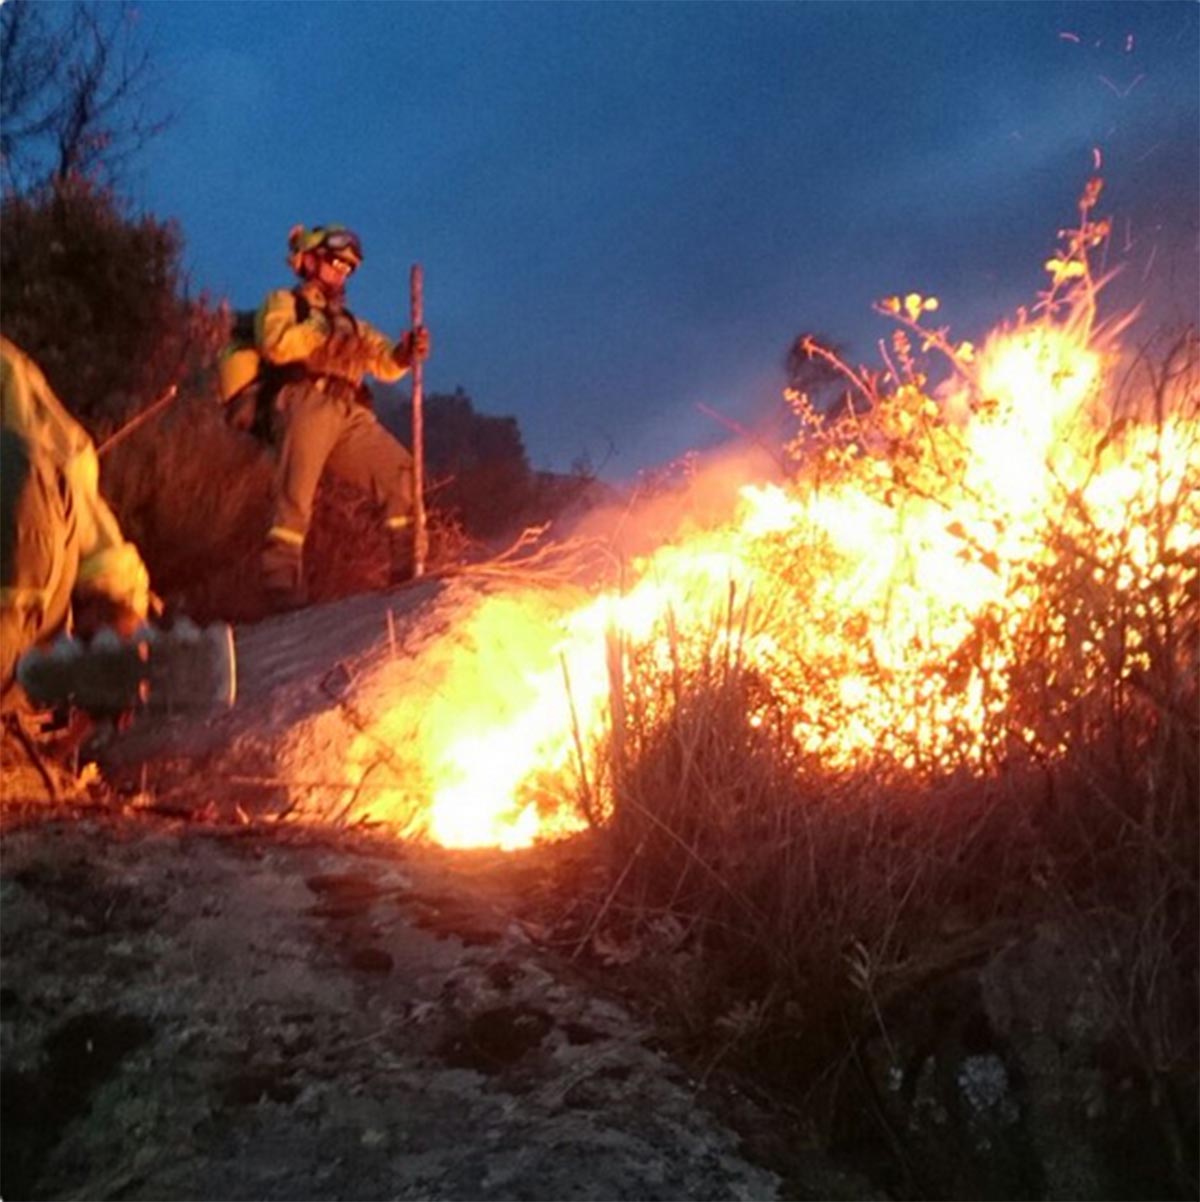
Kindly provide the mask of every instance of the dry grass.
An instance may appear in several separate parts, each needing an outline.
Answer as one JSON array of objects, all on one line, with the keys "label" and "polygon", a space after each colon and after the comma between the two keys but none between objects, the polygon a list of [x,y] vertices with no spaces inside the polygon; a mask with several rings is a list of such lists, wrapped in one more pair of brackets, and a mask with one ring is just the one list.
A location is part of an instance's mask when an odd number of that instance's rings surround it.
[{"label": "dry grass", "polygon": [[[119,442],[103,457],[103,488],[128,537],[138,545],[148,565],[156,592],[199,620],[255,621],[268,613],[260,578],[259,557],[270,514],[273,465],[269,448],[226,427],[218,403],[206,391],[185,394]],[[326,475],[319,486],[305,557],[309,594],[314,603],[328,601],[387,586],[390,568],[388,537],[373,503],[363,491]],[[472,549],[461,527],[435,511],[428,513],[429,550],[427,565],[430,571],[461,560]]]},{"label": "dry grass", "polygon": [[102,486],[128,537],[138,545],[147,563],[155,590],[168,602],[180,605],[202,621],[214,618],[241,619],[257,616],[263,601],[257,591],[257,557],[269,516],[271,470],[268,458],[253,441],[226,428],[218,404],[204,393],[186,393],[163,413],[114,447],[102,461]]},{"label": "dry grass", "polygon": [[[668,619],[669,663],[611,637],[612,729],[598,763],[589,767],[584,807],[597,816],[599,790],[610,800],[599,826],[609,858],[606,884],[579,930],[590,952],[613,964],[631,963],[664,1022],[719,1062],[737,1062],[811,1089],[862,1039],[888,1036],[888,1011],[958,968],[979,962],[1053,921],[1092,964],[1122,1028],[1120,1055],[1159,1105],[1163,1139],[1183,1193],[1194,1186],[1198,963],[1198,655],[1200,651],[1200,548],[1175,541],[1190,491],[1151,490],[1119,531],[1098,522],[1081,495],[1063,492],[1053,521],[1053,557],[1031,567],[1019,587],[1036,589],[1040,602],[1025,620],[1001,628],[981,622],[962,652],[975,667],[997,673],[1016,700],[996,721],[983,759],[899,769],[884,758],[856,770],[837,771],[798,751],[792,735],[795,699],[829,688],[812,663],[794,663],[792,680],[764,676],[742,652],[748,635],[772,624],[782,645],[796,623],[810,621],[802,599],[820,558],[795,559],[796,589],[781,601],[736,602],[709,630],[681,633]],[[1200,354],[1190,334],[1156,357],[1143,357],[1094,453],[1123,436],[1132,413],[1164,437],[1165,417],[1200,411]],[[1154,571],[1134,571],[1134,544],[1145,535],[1152,541]],[[948,665],[939,687],[955,688],[954,665]]]}]

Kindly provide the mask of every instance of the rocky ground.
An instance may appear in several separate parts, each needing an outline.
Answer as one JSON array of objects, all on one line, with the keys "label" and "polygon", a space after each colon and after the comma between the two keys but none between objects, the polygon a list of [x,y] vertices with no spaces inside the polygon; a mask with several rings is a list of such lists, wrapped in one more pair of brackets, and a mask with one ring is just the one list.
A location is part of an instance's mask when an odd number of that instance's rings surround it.
[{"label": "rocky ground", "polygon": [[278,835],[91,808],[39,813],[9,806],[3,865],[3,1196],[7,1198],[775,1198],[780,1180],[739,1153],[739,1140],[698,1098],[695,1083],[656,1046],[653,1033],[614,997],[606,996],[532,941],[512,912],[521,870],[497,857],[415,851],[370,835]]},{"label": "rocky ground", "polygon": [[[531,915],[531,897],[563,878],[561,847],[520,854],[445,852],[362,824],[326,826],[271,782],[312,747],[335,748],[362,715],[355,683],[383,644],[404,640],[406,664],[418,662],[422,631],[448,629],[442,586],[430,583],[391,597],[363,597],[238,631],[242,698],[234,711],[211,720],[142,723],[101,748],[106,780],[87,789],[61,777],[57,802],[17,747],[6,748],[0,904],[3,942],[0,1191],[5,1198],[371,1199],[376,1198],[772,1198],[796,1194],[743,1138],[773,1121],[744,1102],[739,1118],[673,1059],[634,1008],[547,938]],[[861,1196],[858,1186],[815,1162],[800,1196]]]}]

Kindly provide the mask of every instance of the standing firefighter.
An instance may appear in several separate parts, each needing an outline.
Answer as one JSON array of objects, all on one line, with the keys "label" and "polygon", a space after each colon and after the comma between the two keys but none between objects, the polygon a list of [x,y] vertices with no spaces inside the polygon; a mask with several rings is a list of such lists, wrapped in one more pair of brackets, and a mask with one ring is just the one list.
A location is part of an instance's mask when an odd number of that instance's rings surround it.
[{"label": "standing firefighter", "polygon": [[13,685],[17,659],[33,646],[48,640],[69,626],[74,606],[76,624],[85,631],[106,623],[126,636],[145,619],[151,598],[149,576],[136,547],[124,539],[116,518],[99,493],[99,465],[93,442],[80,425],[69,415],[34,362],[7,339],[0,337],[0,670],[0,692],[7,702],[19,696]]},{"label": "standing firefighter", "polygon": [[302,553],[318,484],[326,465],[337,475],[366,489],[381,507],[390,536],[392,581],[397,584],[413,576],[413,460],[408,450],[375,419],[363,378],[369,374],[387,383],[402,378],[416,359],[429,355],[429,335],[423,327],[408,331],[395,343],[345,308],[344,283],[363,260],[359,238],[347,228],[334,225],[292,229],[289,239],[289,263],[303,282],[294,290],[276,290],[269,295],[255,317],[255,338],[260,354],[283,381],[272,405],[272,438],[278,454],[272,522],[262,556],[264,582],[275,609],[295,608],[305,602]]}]

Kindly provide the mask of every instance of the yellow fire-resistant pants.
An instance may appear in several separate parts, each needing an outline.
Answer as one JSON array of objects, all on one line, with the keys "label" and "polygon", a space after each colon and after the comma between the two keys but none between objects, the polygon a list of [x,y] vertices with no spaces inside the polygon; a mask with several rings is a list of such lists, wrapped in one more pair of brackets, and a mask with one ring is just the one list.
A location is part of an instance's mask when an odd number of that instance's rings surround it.
[{"label": "yellow fire-resistant pants", "polygon": [[366,490],[383,511],[386,528],[397,532],[409,527],[413,508],[413,461],[409,451],[380,424],[371,411],[353,398],[353,390],[328,379],[286,385],[281,391],[276,404],[274,437],[277,453],[273,514],[262,557],[263,581],[269,592],[282,596],[295,596],[303,592],[302,548],[310,525],[316,489],[326,467],[340,477]]},{"label": "yellow fire-resistant pants", "polygon": [[72,592],[78,573],[80,545],[70,486],[48,457],[10,429],[0,427],[0,697],[8,700],[18,659],[27,650],[64,628],[69,618]]}]

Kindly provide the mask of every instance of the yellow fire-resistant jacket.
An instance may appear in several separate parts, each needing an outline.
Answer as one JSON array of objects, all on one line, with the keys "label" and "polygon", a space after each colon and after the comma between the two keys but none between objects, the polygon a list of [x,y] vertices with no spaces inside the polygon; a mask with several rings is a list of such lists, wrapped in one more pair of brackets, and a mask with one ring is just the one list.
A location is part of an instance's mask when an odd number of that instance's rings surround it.
[{"label": "yellow fire-resistant jacket", "polygon": [[353,318],[345,310],[331,311],[322,290],[317,285],[306,285],[299,291],[308,307],[307,315],[300,320],[295,292],[284,289],[270,292],[256,316],[256,340],[263,357],[275,364],[303,363],[305,370],[315,376],[330,375],[340,377],[357,386],[369,374],[384,382],[392,382],[401,378],[409,370],[396,362],[394,343],[363,319]]},{"label": "yellow fire-resistant jacket", "polygon": [[[62,473],[70,492],[80,556],[78,574],[72,591],[98,593],[144,617],[149,607],[150,585],[148,572],[135,546],[123,538],[117,519],[99,493],[99,464],[95,448],[86,431],[69,415],[34,362],[7,339],[0,337],[0,419],[4,428],[24,439],[31,457],[43,456]],[[22,609],[41,606],[43,596],[63,583],[51,580],[49,588],[33,590],[17,588],[0,589],[0,605]]]}]

